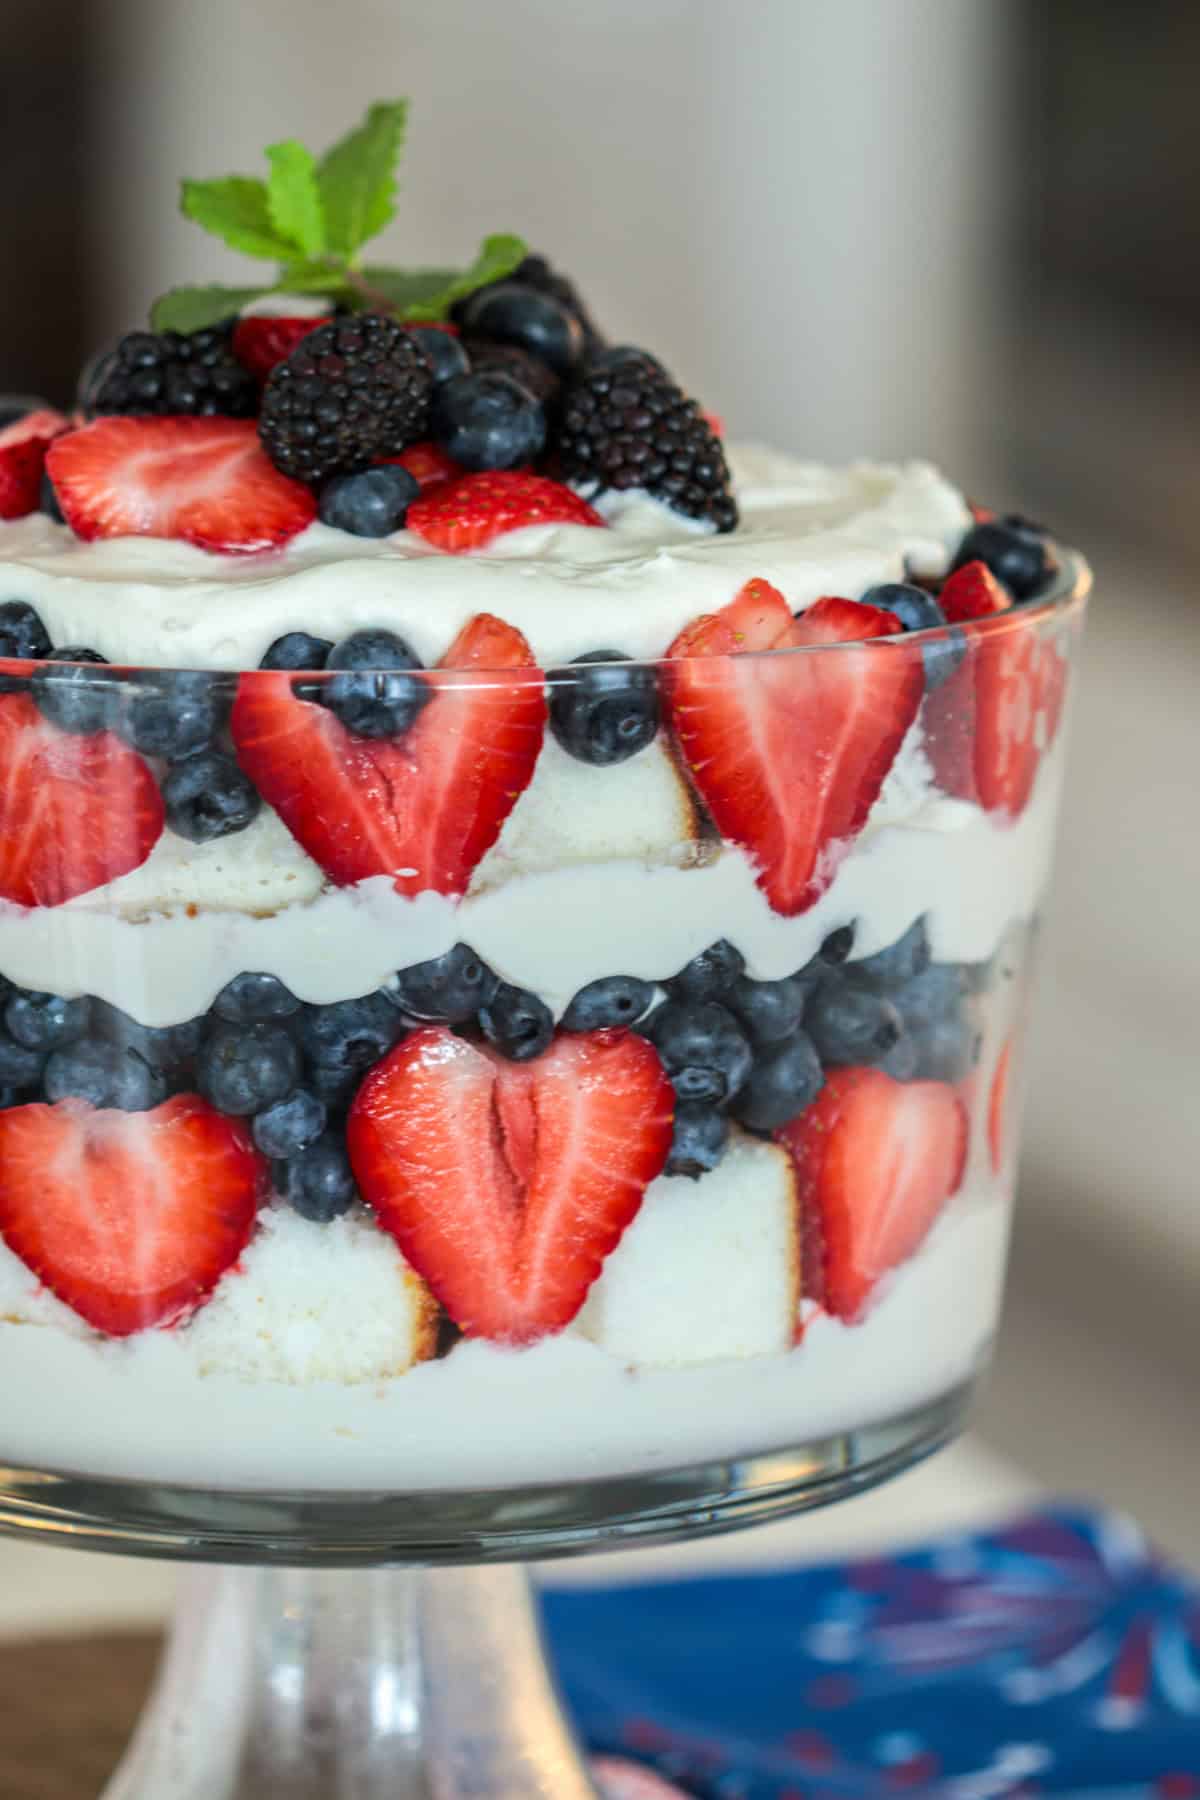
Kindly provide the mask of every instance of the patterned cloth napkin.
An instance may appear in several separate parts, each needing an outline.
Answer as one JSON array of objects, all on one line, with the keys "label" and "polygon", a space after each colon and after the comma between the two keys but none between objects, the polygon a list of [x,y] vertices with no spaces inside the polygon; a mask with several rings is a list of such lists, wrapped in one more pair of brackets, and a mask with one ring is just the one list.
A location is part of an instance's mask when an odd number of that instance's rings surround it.
[{"label": "patterned cloth napkin", "polygon": [[988,1534],[947,1537],[919,1551],[883,1560],[611,1588],[559,1590],[543,1595],[546,1620],[558,1674],[610,1800],[657,1800],[675,1787],[704,1800],[884,1800],[919,1795],[941,1800],[991,1800],[1049,1795],[1085,1800],[1200,1800],[1200,1583],[1158,1559],[1130,1520],[1106,1513],[1054,1509],[1031,1514]]}]

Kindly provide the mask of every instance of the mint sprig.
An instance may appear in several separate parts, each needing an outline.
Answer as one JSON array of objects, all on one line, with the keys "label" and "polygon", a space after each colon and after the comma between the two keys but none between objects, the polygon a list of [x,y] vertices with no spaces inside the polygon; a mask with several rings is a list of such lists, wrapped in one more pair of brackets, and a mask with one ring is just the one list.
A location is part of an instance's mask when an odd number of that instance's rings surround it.
[{"label": "mint sprig", "polygon": [[273,276],[252,287],[203,286],[174,288],[155,302],[150,315],[154,330],[194,331],[218,323],[264,295],[291,292],[327,295],[332,303],[360,310],[389,309],[408,322],[444,319],[453,304],[481,286],[509,274],[527,253],[525,243],[512,233],[487,236],[469,269],[405,269],[361,263],[362,248],[391,222],[396,210],[397,174],[407,123],[407,102],[400,100],[371,105],[364,120],[319,158],[297,140],[286,140],[267,148],[269,179],[237,176],[181,183],[181,211],[232,248],[276,265]]}]

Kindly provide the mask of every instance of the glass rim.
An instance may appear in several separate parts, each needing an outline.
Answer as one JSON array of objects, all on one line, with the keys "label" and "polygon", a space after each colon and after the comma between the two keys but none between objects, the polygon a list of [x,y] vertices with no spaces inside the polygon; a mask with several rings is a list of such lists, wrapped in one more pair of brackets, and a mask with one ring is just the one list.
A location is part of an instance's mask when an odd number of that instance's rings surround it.
[{"label": "glass rim", "polygon": [[883,636],[733,653],[726,652],[686,657],[617,658],[569,664],[492,667],[482,665],[459,669],[433,665],[422,668],[381,666],[367,670],[230,668],[182,664],[96,663],[81,660],[0,658],[0,674],[27,681],[48,670],[77,670],[99,683],[117,676],[136,679],[171,674],[240,681],[243,677],[259,675],[305,683],[324,683],[341,674],[436,676],[441,684],[452,688],[456,677],[466,677],[468,685],[477,685],[481,677],[492,677],[505,684],[520,685],[536,674],[545,682],[564,683],[578,679],[583,670],[610,667],[626,669],[663,670],[684,659],[690,664],[723,665],[734,658],[759,661],[864,650],[876,646],[912,645],[917,655],[926,645],[968,628],[973,642],[985,642],[1027,629],[1035,631],[1056,615],[1072,616],[1084,606],[1093,585],[1092,569],[1081,553],[1049,540],[1056,562],[1055,576],[1042,595],[999,612],[958,625],[934,626]]}]

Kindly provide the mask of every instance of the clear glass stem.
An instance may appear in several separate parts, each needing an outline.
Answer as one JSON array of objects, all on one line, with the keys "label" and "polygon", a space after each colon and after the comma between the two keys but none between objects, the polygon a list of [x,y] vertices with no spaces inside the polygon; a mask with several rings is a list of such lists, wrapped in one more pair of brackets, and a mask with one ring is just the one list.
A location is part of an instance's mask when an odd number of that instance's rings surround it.
[{"label": "clear glass stem", "polygon": [[318,1571],[215,1568],[188,1570],[157,1682],[133,1741],[102,1800],[399,1800],[595,1800],[577,1742],[561,1710],[526,1575],[514,1566],[438,1570]]}]

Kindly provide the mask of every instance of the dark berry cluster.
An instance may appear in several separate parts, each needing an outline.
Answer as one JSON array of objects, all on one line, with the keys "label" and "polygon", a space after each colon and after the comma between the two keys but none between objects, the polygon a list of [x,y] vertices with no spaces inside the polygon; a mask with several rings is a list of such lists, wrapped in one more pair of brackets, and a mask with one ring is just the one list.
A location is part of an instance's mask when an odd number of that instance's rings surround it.
[{"label": "dark berry cluster", "polygon": [[284,474],[315,485],[332,475],[364,468],[427,435],[433,378],[429,362],[415,338],[394,319],[370,313],[341,317],[309,333],[286,360],[274,368],[263,391],[259,426],[261,439],[273,462]]},{"label": "dark berry cluster", "polygon": [[563,477],[589,494],[605,489],[643,488],[686,515],[709,523],[721,531],[733,530],[738,516],[721,443],[695,401],[688,398],[655,361],[634,351],[615,361],[605,357],[585,370],[565,393],[556,447]]},{"label": "dark berry cluster", "polygon": [[101,358],[87,376],[80,398],[83,409],[89,414],[178,415],[253,417],[258,407],[258,388],[253,376],[234,355],[231,343],[231,327],[229,323],[187,334],[170,331],[158,334],[141,330],[124,336],[112,352]]}]

